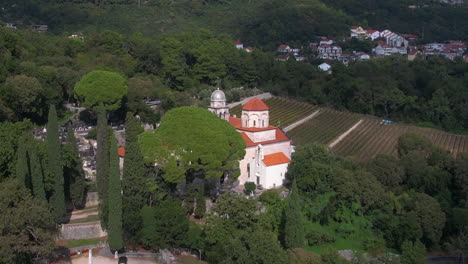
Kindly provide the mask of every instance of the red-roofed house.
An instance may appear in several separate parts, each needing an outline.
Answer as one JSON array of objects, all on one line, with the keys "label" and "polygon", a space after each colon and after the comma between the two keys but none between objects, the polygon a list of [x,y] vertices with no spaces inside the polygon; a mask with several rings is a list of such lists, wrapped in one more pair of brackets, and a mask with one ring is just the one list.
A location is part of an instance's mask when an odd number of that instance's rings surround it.
[{"label": "red-roofed house", "polygon": [[364,38],[366,33],[366,32],[362,27],[358,26],[351,26],[350,31],[350,35],[351,37],[360,38]]},{"label": "red-roofed house", "polygon": [[283,55],[278,55],[276,58],[277,61],[281,61],[285,62],[283,61],[288,61],[290,56],[289,54],[281,54]]},{"label": "red-roofed house", "polygon": [[244,47],[243,48],[243,44],[240,40],[236,40],[234,43],[234,45],[235,45],[237,49],[243,49]]},{"label": "red-roofed house", "polygon": [[245,51],[249,53],[253,51],[253,47],[249,46],[243,49],[245,50]]},{"label": "red-roofed house", "polygon": [[292,51],[291,50],[290,46],[286,45],[282,44],[284,45],[280,45],[277,49],[277,51],[283,53],[288,52]]},{"label": "red-roofed house", "polygon": [[[230,117],[226,120],[240,133],[246,145],[246,153],[243,160],[240,161],[240,175],[238,178],[239,185],[243,185],[247,182],[253,182],[267,189],[274,188],[282,186],[290,159],[292,150],[291,141],[287,135],[279,128],[269,124],[269,107],[261,99],[253,98],[246,103],[243,107],[241,117]],[[218,111],[211,106],[209,110],[216,114]],[[216,93],[223,92],[217,89]],[[221,97],[217,94],[216,98]]]},{"label": "red-roofed house", "polygon": [[380,32],[376,30],[374,30],[370,29],[372,30],[367,30],[365,34],[368,39],[369,37],[372,41],[380,37]]}]

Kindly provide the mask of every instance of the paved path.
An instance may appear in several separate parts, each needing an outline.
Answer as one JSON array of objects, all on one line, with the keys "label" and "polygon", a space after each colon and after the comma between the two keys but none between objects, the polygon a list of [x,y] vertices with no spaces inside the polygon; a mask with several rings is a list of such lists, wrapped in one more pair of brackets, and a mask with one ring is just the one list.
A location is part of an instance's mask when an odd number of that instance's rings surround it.
[{"label": "paved path", "polygon": [[320,109],[317,110],[311,114],[297,121],[292,124],[291,124],[283,129],[286,133],[287,132],[291,130],[300,125],[316,116],[320,111]]},{"label": "paved path", "polygon": [[257,95],[245,98],[238,102],[235,102],[227,104],[227,107],[231,108],[236,106],[240,104],[244,104],[248,102],[250,99],[254,98],[258,98],[263,100],[268,99],[272,97],[271,93],[262,93]]},{"label": "paved path", "polygon": [[[136,258],[128,257],[128,264],[156,264],[160,263],[160,262],[153,258]],[[113,257],[93,256],[93,264],[116,264],[118,260]],[[78,257],[73,257],[69,263],[74,264],[88,264],[88,254],[85,254]]]}]

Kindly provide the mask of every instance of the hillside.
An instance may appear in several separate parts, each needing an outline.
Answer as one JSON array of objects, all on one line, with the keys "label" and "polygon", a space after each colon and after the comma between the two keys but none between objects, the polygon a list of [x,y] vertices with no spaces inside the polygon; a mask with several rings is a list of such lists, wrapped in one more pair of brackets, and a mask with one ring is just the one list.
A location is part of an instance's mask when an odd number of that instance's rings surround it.
[{"label": "hillside", "polygon": [[76,32],[90,32],[110,30],[129,35],[139,32],[149,36],[154,36],[169,32],[182,32],[204,27],[218,33],[225,33],[245,41],[252,45],[271,48],[282,42],[294,42],[306,44],[318,36],[327,36],[332,37],[347,36],[349,25],[358,24],[379,29],[390,28],[398,32],[420,35],[426,41],[437,41],[451,39],[468,39],[468,33],[465,21],[468,8],[459,8],[455,6],[431,5],[424,8],[408,8],[409,3],[401,1],[380,2],[356,1],[322,0],[281,1],[261,0],[255,1],[239,0],[217,1],[143,1],[101,0],[65,1],[51,0],[47,1],[25,0],[19,4],[12,0],[8,0],[1,3],[0,20],[26,26],[32,24],[47,24],[52,32],[56,34]]},{"label": "hillside", "polygon": [[[283,128],[301,119],[316,110],[320,112],[311,119],[289,131],[288,134],[291,138],[296,146],[302,146],[314,144],[323,144],[328,146],[355,125],[354,129],[345,135],[341,140],[331,147],[332,152],[343,157],[348,157],[357,161],[366,161],[372,159],[379,154],[385,154],[396,155],[396,147],[400,136],[406,133],[416,133],[429,139],[432,143],[450,151],[455,157],[460,153],[468,151],[468,135],[459,135],[438,130],[396,123],[386,123],[376,117],[369,116],[352,113],[333,110],[328,108],[318,107],[305,103],[278,97],[274,97],[265,101],[270,108],[270,119],[272,125],[278,125]],[[231,113],[240,116],[241,106],[240,105],[231,109]]]}]

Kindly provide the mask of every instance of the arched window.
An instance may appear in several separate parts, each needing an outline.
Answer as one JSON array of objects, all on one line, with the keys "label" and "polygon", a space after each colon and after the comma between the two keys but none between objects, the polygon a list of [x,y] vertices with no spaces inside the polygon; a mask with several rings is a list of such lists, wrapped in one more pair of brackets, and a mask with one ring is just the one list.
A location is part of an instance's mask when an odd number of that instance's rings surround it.
[{"label": "arched window", "polygon": [[253,124],[254,128],[256,125],[256,121],[254,119]]},{"label": "arched window", "polygon": [[262,127],[265,127],[265,120],[262,120]]}]

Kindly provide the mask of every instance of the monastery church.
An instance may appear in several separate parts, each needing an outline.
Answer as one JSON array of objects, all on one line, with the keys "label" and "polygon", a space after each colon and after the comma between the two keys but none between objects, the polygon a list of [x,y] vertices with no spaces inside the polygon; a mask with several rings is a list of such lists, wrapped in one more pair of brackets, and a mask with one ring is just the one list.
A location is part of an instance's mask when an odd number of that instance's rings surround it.
[{"label": "monastery church", "polygon": [[244,185],[247,182],[252,182],[266,189],[274,188],[282,186],[288,166],[291,160],[292,145],[288,136],[279,128],[269,124],[269,107],[261,100],[257,98],[253,98],[243,106],[241,118],[230,116],[229,109],[226,104],[225,93],[218,89],[213,92],[211,96],[211,103],[208,110],[230,123],[240,133],[246,144],[246,153],[244,159],[240,161],[240,175],[238,179],[240,185]]}]

